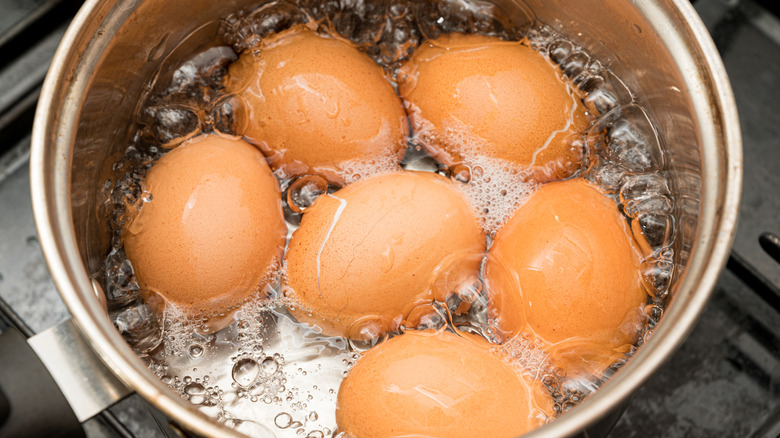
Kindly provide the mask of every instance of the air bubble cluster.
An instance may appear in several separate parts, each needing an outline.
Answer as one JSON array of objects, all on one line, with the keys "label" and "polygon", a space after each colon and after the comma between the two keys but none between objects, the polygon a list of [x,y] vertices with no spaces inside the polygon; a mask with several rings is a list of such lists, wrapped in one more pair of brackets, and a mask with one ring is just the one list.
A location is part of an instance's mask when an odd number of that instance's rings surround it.
[{"label": "air bubble cluster", "polygon": [[526,181],[522,170],[495,159],[481,157],[474,160],[471,166],[463,165],[455,166],[452,176],[455,181],[463,183],[458,185],[458,189],[463,192],[475,210],[475,216],[481,219],[483,228],[492,233],[500,229],[540,185],[536,182]]},{"label": "air bubble cluster", "polygon": [[[645,256],[641,269],[643,283],[654,308],[663,309],[675,268],[673,245],[675,234],[675,205],[667,175],[661,141],[647,112],[637,103],[625,85],[608,70],[570,42],[556,38],[555,32],[548,28],[535,31],[550,43],[546,45],[548,55],[585,94],[583,101],[593,115],[598,116],[587,133],[587,166],[582,175],[601,187],[615,198]],[[639,345],[648,337],[663,312],[652,311],[647,323],[640,331]],[[562,402],[561,406],[567,406],[567,402]],[[536,49],[543,49],[543,44]]]},{"label": "air bubble cluster", "polygon": [[[550,27],[542,26],[529,31],[528,37],[535,49],[546,54],[584,94],[583,102],[596,119],[586,135],[587,165],[581,175],[599,186],[616,200],[645,256],[640,273],[653,306],[663,309],[675,268],[673,244],[675,236],[675,204],[667,174],[662,142],[649,116],[622,81],[585,51],[559,35]],[[651,318],[642,331],[650,331],[659,320]],[[640,337],[640,343],[647,336],[643,333]]]}]

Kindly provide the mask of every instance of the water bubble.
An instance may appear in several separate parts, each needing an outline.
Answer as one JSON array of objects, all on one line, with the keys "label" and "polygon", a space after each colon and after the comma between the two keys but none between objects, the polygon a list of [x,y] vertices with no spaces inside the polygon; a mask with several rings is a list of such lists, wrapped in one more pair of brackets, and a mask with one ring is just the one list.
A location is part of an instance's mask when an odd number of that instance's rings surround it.
[{"label": "water bubble", "polygon": [[471,168],[471,176],[473,180],[477,181],[483,178],[485,171],[483,167],[479,166],[475,166]]},{"label": "water bubble", "polygon": [[606,138],[608,146],[607,151],[612,158],[620,162],[631,171],[641,172],[660,167],[661,156],[660,149],[654,129],[641,108],[635,105],[621,107],[624,116],[615,121],[607,130]]},{"label": "water bubble", "polygon": [[614,163],[604,159],[600,159],[597,165],[592,168],[591,171],[586,174],[586,178],[602,188],[607,193],[616,193],[621,186],[624,178],[627,174],[627,169],[618,163]]},{"label": "water bubble", "polygon": [[668,214],[644,213],[640,213],[632,223],[632,230],[635,236],[642,236],[643,238],[637,239],[641,245],[646,242],[648,247],[642,249],[646,252],[649,252],[655,249],[662,248],[670,245],[674,238],[675,227],[674,224],[674,218]]},{"label": "water bubble", "polygon": [[106,297],[111,308],[122,308],[137,301],[140,296],[140,288],[135,279],[133,267],[127,259],[123,250],[112,250],[105,262],[107,273],[107,290]]},{"label": "water bubble", "polygon": [[574,78],[583,73],[587,67],[590,60],[589,56],[583,52],[577,51],[572,53],[561,62],[561,68],[566,76],[570,78]]},{"label": "water bubble", "polygon": [[189,349],[189,354],[191,358],[196,358],[200,357],[204,353],[204,349],[201,345],[195,344],[196,345],[192,345]]},{"label": "water bubble", "polygon": [[319,417],[316,411],[313,411],[309,413],[307,417],[307,420],[312,422],[317,421]]},{"label": "water bubble", "polygon": [[655,304],[651,304],[644,307],[643,312],[650,320],[653,325],[659,322],[663,314],[663,307],[659,305]]},{"label": "water bubble", "polygon": [[133,304],[128,306],[112,315],[114,324],[127,342],[132,346],[134,350],[140,354],[147,354],[159,346],[163,339],[163,328],[157,317],[144,302],[139,299]]},{"label": "water bubble", "polygon": [[586,108],[592,113],[598,115],[605,114],[620,104],[618,97],[612,86],[605,81],[603,77],[597,75],[590,76],[582,81],[579,85],[581,90],[587,94],[583,99],[583,102]]},{"label": "water bubble", "polygon": [[243,387],[249,387],[256,381],[261,371],[260,365],[254,360],[250,358],[243,358],[235,363],[232,369],[232,378],[237,384]]},{"label": "water bubble", "polygon": [[408,58],[422,39],[418,29],[412,18],[412,2],[375,2],[359,0],[353,0],[346,2],[307,2],[314,5],[314,15],[320,14],[327,15],[330,22],[330,29],[349,39],[370,56],[379,64],[390,70],[400,61]]},{"label": "water bubble", "polygon": [[227,95],[215,102],[209,113],[208,118],[209,125],[217,132],[228,135],[237,135],[242,132],[244,132],[249,121],[248,117],[249,111],[242,109],[246,105],[244,101],[241,97],[232,95]]},{"label": "water bubble", "polygon": [[451,169],[451,174],[453,179],[461,183],[468,184],[471,180],[471,169],[467,166],[462,164],[458,164]]},{"label": "water bubble", "polygon": [[238,51],[246,50],[257,46],[264,37],[273,33],[281,31],[299,23],[305,23],[308,19],[305,13],[293,4],[283,1],[272,1],[250,11],[240,11],[233,14],[224,19],[220,31],[226,40]]},{"label": "water bubble", "polygon": [[537,348],[535,337],[528,333],[521,333],[506,341],[499,347],[495,347],[493,351],[497,353],[511,364],[521,373],[534,379],[539,379],[548,386],[554,382],[559,380],[549,376],[546,379],[543,372],[545,367],[549,366],[548,357],[548,352],[541,348]]},{"label": "water bubble", "polygon": [[481,265],[484,258],[484,254],[464,254],[453,257],[439,272],[433,283],[433,295],[435,300],[446,304],[449,311],[455,314],[467,313],[474,303],[486,304],[487,298],[484,293],[484,285],[480,276]]},{"label": "water bubble", "polygon": [[184,389],[184,393],[190,401],[192,403],[197,405],[202,404],[206,401],[206,389],[202,384],[195,382],[187,384]]},{"label": "water bubble", "polygon": [[404,326],[406,329],[423,330],[438,330],[446,327],[448,319],[447,311],[438,305],[434,304],[422,304],[414,308],[406,317],[404,321]]},{"label": "water bubble", "polygon": [[477,33],[507,38],[512,34],[526,27],[531,21],[530,17],[522,14],[522,10],[512,16],[513,20],[509,18],[499,6],[490,3],[477,0],[445,0],[434,2],[415,2],[417,22],[421,32],[425,38],[429,40],[437,38],[441,35],[455,32],[460,33]]},{"label": "water bubble", "polygon": [[[170,87],[164,92],[166,100],[180,103],[184,102],[195,107],[203,106],[211,101],[215,89],[218,89],[228,65],[237,59],[237,54],[228,46],[216,46],[197,53],[179,66],[173,73],[170,82]],[[213,26],[204,26],[193,34],[193,42],[197,40],[197,32],[213,32]],[[178,46],[176,50],[187,50],[187,46],[183,44]],[[170,60],[175,58],[169,55]]]},{"label": "water bubble", "polygon": [[655,252],[641,264],[640,269],[644,287],[651,296],[655,298],[663,298],[666,294],[671,281],[674,269],[673,252],[671,248],[665,248]]},{"label": "water bubble", "polygon": [[285,412],[278,414],[274,419],[274,423],[278,428],[283,429],[289,428],[292,424],[293,420],[291,415]]},{"label": "water bubble", "polygon": [[549,45],[548,49],[548,53],[550,60],[557,64],[561,64],[571,53],[575,49],[572,43],[566,40],[556,40]]},{"label": "water bubble", "polygon": [[622,209],[624,214],[631,218],[636,218],[642,213],[666,214],[671,213],[673,206],[672,201],[669,197],[661,195],[651,195],[632,199],[627,199],[626,202],[621,204]]},{"label": "water bubble", "polygon": [[141,115],[141,123],[146,125],[147,133],[152,139],[165,148],[172,148],[193,137],[201,133],[200,119],[195,110],[189,107],[180,105],[169,105],[165,106],[153,106],[145,108]]},{"label": "water bubble", "polygon": [[660,195],[668,195],[670,192],[667,181],[661,174],[654,173],[642,174],[633,175],[626,179],[619,193],[619,199],[621,203],[625,203],[629,200],[634,199],[638,199],[649,196]]},{"label": "water bubble", "polygon": [[387,25],[384,30],[376,46],[367,50],[380,65],[385,65],[392,66],[399,62],[409,58],[422,39],[418,29],[413,23],[406,19],[408,5],[402,4],[390,5],[389,11],[391,18],[386,21]]},{"label": "water bubble", "polygon": [[662,161],[659,142],[655,130],[643,109],[634,103],[617,107],[600,117],[589,131],[587,138],[588,147],[602,156],[634,173],[644,172],[660,168]]},{"label": "water bubble", "polygon": [[614,75],[611,71],[605,69],[579,83],[579,88],[587,94],[583,97],[583,102],[588,110],[596,115],[603,115],[611,111],[621,105],[628,105],[633,99],[632,94],[623,82]]},{"label": "water bubble", "polygon": [[321,431],[317,430],[309,432],[310,433],[306,435],[306,438],[324,438],[325,434]]},{"label": "water bubble", "polygon": [[152,201],[153,200],[153,196],[151,192],[147,191],[143,191],[141,195],[141,199],[142,203],[148,203]]},{"label": "water bubble", "polygon": [[267,357],[262,361],[261,366],[262,371],[264,375],[269,376],[275,374],[279,369],[279,363],[272,357]]},{"label": "water bubble", "polygon": [[307,208],[311,206],[317,199],[328,191],[328,184],[325,179],[317,175],[308,175],[296,179],[290,186],[287,191],[287,203],[291,210],[296,213],[301,213]]},{"label": "water bubble", "polygon": [[351,325],[348,331],[348,341],[351,348],[357,351],[366,351],[387,339],[388,325],[386,321],[381,317],[367,316],[354,321]]}]

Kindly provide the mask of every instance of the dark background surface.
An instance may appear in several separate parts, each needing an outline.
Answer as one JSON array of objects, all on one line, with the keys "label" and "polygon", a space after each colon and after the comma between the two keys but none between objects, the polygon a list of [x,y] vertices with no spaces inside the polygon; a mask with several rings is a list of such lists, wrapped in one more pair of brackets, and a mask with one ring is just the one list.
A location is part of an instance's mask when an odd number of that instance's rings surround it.
[{"label": "dark background surface", "polygon": [[[732,256],[700,321],[681,349],[633,396],[610,437],[780,437],[780,265],[759,246],[759,237],[766,232],[780,234],[780,21],[770,1],[699,0],[694,3],[720,51],[732,83],[740,115],[744,144],[744,187],[738,231]],[[65,0],[0,0],[0,296],[33,332],[39,332],[69,317],[50,279],[37,240],[30,203],[28,162],[30,135],[35,103],[52,55],[80,2]],[[83,424],[88,437],[165,437],[144,401],[133,395],[111,408],[108,412]],[[0,318],[0,331],[9,323]]]}]

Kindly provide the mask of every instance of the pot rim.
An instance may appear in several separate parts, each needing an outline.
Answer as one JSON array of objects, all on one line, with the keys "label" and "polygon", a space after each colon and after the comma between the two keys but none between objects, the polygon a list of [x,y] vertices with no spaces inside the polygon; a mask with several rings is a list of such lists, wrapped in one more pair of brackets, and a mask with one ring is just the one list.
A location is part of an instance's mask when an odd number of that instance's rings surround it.
[{"label": "pot rim", "polygon": [[[70,192],[70,167],[80,105],[89,86],[91,68],[96,66],[111,37],[98,33],[83,52],[74,53],[87,22],[93,19],[101,0],[87,0],[79,11],[66,32],[52,62],[41,92],[33,128],[30,161],[32,204],[39,240],[52,277],[75,322],[90,345],[105,364],[129,387],[137,392],[166,415],[188,429],[201,435],[243,437],[239,432],[213,420],[162,383],[136,355],[106,317],[106,312],[94,295],[90,277],[81,260],[72,219]],[[742,148],[740,128],[734,97],[723,63],[707,30],[690,3],[685,0],[670,0],[683,23],[688,26],[695,40],[687,43],[678,32],[659,33],[667,46],[681,48],[673,57],[682,71],[695,72],[696,79],[686,83],[700,86],[689,87],[702,134],[702,198],[699,225],[690,258],[679,288],[678,305],[672,306],[657,327],[653,336],[622,369],[600,389],[567,414],[528,434],[530,438],[568,436],[582,430],[615,408],[642,384],[682,343],[693,328],[711,293],[728,256],[734,238],[741,194],[742,170]],[[637,0],[633,2],[646,16],[669,21],[667,15],[654,0]],[[698,46],[701,52],[700,63],[690,57],[689,48]]]}]

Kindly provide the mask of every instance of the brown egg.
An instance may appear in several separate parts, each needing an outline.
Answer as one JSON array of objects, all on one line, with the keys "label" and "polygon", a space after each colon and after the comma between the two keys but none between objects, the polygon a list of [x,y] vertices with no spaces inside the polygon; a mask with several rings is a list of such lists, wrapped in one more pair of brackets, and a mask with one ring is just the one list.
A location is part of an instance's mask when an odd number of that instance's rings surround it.
[{"label": "brown egg", "polygon": [[641,321],[641,308],[645,303],[647,296],[641,284],[639,270],[642,254],[616,204],[592,184],[583,179],[549,183],[541,187],[496,235],[486,269],[486,276],[490,278],[493,272],[505,268],[513,275],[503,277],[514,284],[502,285],[502,293],[519,293],[522,308],[515,312],[504,311],[501,327],[517,334],[527,329],[522,318],[512,318],[513,314],[523,315],[529,327],[549,345],[569,341],[578,344],[577,350],[597,355],[602,347],[606,356],[613,356],[613,350],[632,344],[636,336],[635,324]]},{"label": "brown egg", "polygon": [[301,26],[296,27],[267,38],[256,49],[245,51],[229,69],[227,90],[240,96],[245,104],[237,118],[246,120],[238,129],[248,141],[259,146],[267,156],[272,169],[281,169],[286,177],[315,172],[324,176],[330,181],[341,184],[345,181],[344,172],[360,163],[371,166],[383,162],[397,163],[405,151],[408,132],[406,117],[400,100],[380,67],[369,58],[344,40],[317,34]]},{"label": "brown egg", "polygon": [[375,438],[409,436],[442,437],[516,437],[541,425],[544,415],[540,412],[549,411],[551,401],[537,383],[528,382],[506,362],[488,350],[490,344],[481,345],[449,332],[417,332],[411,331],[380,344],[359,359],[340,386],[336,416],[339,430],[358,437],[371,437]]},{"label": "brown egg", "polygon": [[129,221],[124,230],[124,247],[142,289],[158,293],[169,302],[197,313],[216,314],[239,304],[253,292],[258,290],[272,271],[278,268],[287,230],[282,215],[279,187],[262,154],[255,148],[244,141],[227,139],[216,135],[206,135],[186,142],[162,157],[149,171],[143,184],[150,200],[141,204],[139,210],[129,211]]},{"label": "brown egg", "polygon": [[533,179],[542,181],[569,176],[579,167],[582,157],[579,135],[588,127],[584,107],[562,79],[560,71],[541,55],[524,44],[476,34],[469,35],[453,33],[423,44],[399,72],[399,90],[412,121],[414,133],[434,158],[449,166],[464,162],[471,165],[481,157],[500,159],[527,169]]},{"label": "brown egg", "polygon": [[357,321],[370,331],[377,333],[396,328],[402,318],[417,304],[432,301],[431,284],[439,269],[451,258],[467,253],[485,251],[485,238],[471,208],[450,180],[433,173],[408,171],[378,176],[347,186],[333,194],[323,196],[304,212],[299,229],[293,234],[286,257],[287,284],[292,290],[291,294],[302,307],[291,311],[298,320],[319,326],[325,335],[350,336],[350,326]]}]

